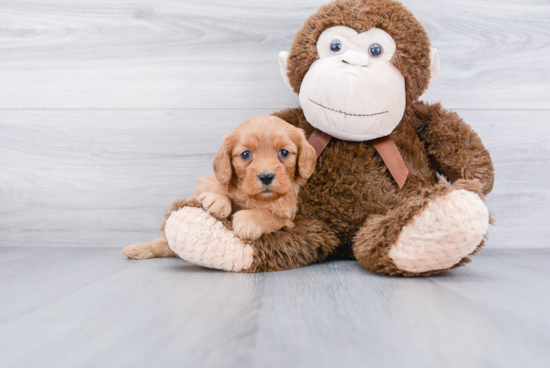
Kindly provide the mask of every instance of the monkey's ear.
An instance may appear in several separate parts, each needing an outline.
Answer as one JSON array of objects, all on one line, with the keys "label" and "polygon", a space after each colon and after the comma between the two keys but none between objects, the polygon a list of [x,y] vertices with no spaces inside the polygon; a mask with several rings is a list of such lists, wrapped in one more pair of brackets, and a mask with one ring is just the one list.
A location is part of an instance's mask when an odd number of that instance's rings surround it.
[{"label": "monkey's ear", "polygon": [[214,158],[213,167],[216,179],[223,185],[228,185],[233,175],[233,171],[231,161],[231,156],[233,148],[233,136],[229,134],[224,137],[221,147]]},{"label": "monkey's ear", "polygon": [[431,87],[437,78],[437,77],[439,73],[440,64],[438,52],[436,48],[431,48],[430,53],[430,81],[428,87],[429,88]]},{"label": "monkey's ear", "polygon": [[280,67],[280,71],[281,75],[286,86],[292,90],[293,89],[290,83],[290,81],[288,75],[287,63],[288,63],[289,52],[285,51],[281,51],[279,54],[278,58]]}]

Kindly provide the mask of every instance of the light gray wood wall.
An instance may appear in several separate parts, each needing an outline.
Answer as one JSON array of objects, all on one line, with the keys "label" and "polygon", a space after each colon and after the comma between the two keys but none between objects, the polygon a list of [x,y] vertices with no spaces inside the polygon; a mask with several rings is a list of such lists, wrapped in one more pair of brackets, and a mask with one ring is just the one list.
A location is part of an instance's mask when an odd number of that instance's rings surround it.
[{"label": "light gray wood wall", "polygon": [[[165,208],[177,197],[189,195],[197,178],[211,172],[211,163],[222,136],[248,117],[298,105],[297,97],[282,84],[277,63],[277,52],[288,49],[292,38],[303,21],[327,0],[212,1],[208,0],[92,0],[0,1],[0,246],[37,246],[118,247],[155,236]],[[442,102],[462,115],[479,133],[490,150],[496,166],[496,185],[487,202],[498,223],[490,229],[488,248],[550,247],[550,189],[547,183],[550,155],[550,4],[547,0],[507,1],[444,0],[435,2],[406,0],[406,4],[426,27],[434,46],[439,49],[442,64],[439,79],[423,99]]]}]

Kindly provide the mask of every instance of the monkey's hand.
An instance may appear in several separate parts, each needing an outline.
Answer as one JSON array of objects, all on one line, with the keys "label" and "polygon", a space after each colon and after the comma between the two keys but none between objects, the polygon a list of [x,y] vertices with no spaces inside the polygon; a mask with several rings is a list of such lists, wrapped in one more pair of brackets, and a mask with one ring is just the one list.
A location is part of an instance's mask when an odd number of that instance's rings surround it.
[{"label": "monkey's hand", "polygon": [[204,210],[217,216],[217,217],[225,219],[225,218],[229,217],[232,211],[232,207],[230,199],[226,196],[218,193],[207,192],[200,195],[197,199],[200,203]]}]

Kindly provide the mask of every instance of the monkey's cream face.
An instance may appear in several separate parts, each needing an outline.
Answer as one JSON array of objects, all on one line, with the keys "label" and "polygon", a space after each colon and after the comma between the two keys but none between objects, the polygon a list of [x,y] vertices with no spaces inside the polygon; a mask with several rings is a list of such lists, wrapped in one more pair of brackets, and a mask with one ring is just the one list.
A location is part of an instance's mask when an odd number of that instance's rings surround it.
[{"label": "monkey's cream face", "polygon": [[319,57],[311,66],[304,78],[300,88],[299,100],[306,118],[311,125],[328,134],[340,139],[352,141],[365,141],[389,135],[401,121],[406,107],[405,79],[402,74],[391,62],[396,46],[392,37],[383,30],[375,28],[359,34],[354,29],[343,26],[337,26],[325,30],[318,39],[317,46]]}]

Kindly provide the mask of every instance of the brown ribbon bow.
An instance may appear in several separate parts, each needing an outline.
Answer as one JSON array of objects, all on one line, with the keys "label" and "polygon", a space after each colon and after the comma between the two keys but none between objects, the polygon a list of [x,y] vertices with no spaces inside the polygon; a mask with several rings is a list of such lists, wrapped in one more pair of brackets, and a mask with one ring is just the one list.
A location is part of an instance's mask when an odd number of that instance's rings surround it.
[{"label": "brown ribbon bow", "polygon": [[[408,175],[408,170],[400,153],[398,147],[389,135],[385,137],[375,139],[370,141],[388,168],[394,179],[401,189],[404,185]],[[332,138],[331,136],[317,129],[315,129],[308,140],[315,150],[318,158],[321,154]]]}]

